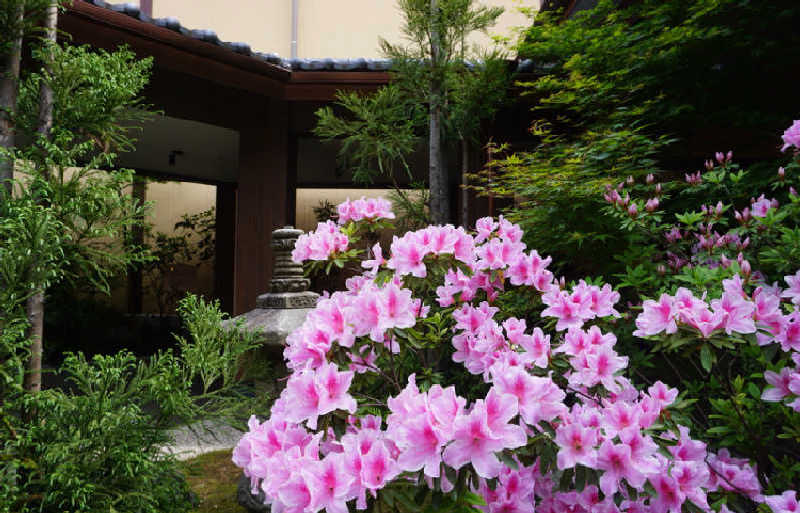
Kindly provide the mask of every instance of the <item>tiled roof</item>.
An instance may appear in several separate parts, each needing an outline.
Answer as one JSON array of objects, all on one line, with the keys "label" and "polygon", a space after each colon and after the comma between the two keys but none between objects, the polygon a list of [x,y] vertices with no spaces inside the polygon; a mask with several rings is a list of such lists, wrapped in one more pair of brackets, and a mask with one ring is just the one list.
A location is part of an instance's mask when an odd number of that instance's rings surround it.
[{"label": "tiled roof", "polygon": [[[391,66],[391,61],[387,59],[367,59],[363,58],[347,59],[285,59],[274,53],[265,53],[253,51],[249,44],[241,42],[227,42],[220,40],[214,31],[203,29],[190,29],[181,25],[180,21],[174,17],[158,18],[152,18],[142,12],[137,4],[129,3],[110,3],[103,0],[84,0],[93,5],[113,10],[137,19],[143,22],[153,24],[179,33],[187,37],[199,40],[225,48],[233,52],[254,58],[283,68],[289,71],[388,71]],[[528,72],[533,71],[533,63],[529,60],[522,60],[517,63],[517,72]]]}]

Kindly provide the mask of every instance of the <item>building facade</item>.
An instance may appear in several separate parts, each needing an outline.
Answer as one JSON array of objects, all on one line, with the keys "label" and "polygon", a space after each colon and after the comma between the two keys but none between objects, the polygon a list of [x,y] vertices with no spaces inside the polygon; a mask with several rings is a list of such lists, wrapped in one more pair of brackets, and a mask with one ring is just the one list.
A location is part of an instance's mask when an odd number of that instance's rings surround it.
[{"label": "building facade", "polygon": [[[110,4],[101,0],[76,1],[59,17],[59,28],[74,42],[112,50],[124,43],[139,56],[154,58],[152,81],[145,92],[147,102],[164,114],[144,126],[135,151],[121,156],[120,164],[149,177],[197,184],[189,188],[159,184],[143,194],[157,200],[155,224],[166,231],[180,212],[192,213],[216,205],[216,253],[210,287],[225,309],[236,314],[252,309],[257,295],[267,290],[272,265],[269,245],[271,230],[289,224],[312,222],[309,212],[322,198],[335,202],[355,184],[337,168],[334,148],[324,145],[310,133],[315,123],[314,111],[333,100],[338,89],[371,91],[389,82],[388,61],[378,59],[378,35],[398,43],[402,20],[393,0],[240,0],[225,2],[213,0],[143,0],[135,4]],[[511,27],[527,22],[523,14],[512,11],[504,17],[497,33],[513,38]],[[491,0],[493,5],[535,7],[538,1]],[[129,289],[141,293],[141,284],[132,283]],[[141,310],[141,296],[138,301],[128,300]],[[352,191],[372,195],[375,191]]]}]

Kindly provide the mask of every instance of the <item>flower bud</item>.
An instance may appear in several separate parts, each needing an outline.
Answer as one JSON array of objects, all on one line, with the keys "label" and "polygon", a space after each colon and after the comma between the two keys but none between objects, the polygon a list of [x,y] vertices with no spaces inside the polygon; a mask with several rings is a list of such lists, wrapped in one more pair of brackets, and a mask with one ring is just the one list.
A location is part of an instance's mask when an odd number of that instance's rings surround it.
[{"label": "flower bud", "polygon": [[792,186],[790,186],[789,189],[789,194],[792,196],[797,196],[798,194],[794,187]]},{"label": "flower bud", "polygon": [[714,162],[711,160],[706,160],[704,164],[704,167],[709,171],[713,170],[714,166]]},{"label": "flower bud", "polygon": [[658,209],[659,205],[659,201],[658,198],[649,198],[646,203],[645,208],[647,212],[653,212]]},{"label": "flower bud", "polygon": [[740,265],[741,270],[742,274],[746,277],[750,275],[751,273],[751,267],[750,263],[746,260],[743,260]]},{"label": "flower bud", "polygon": [[633,185],[635,181],[633,176],[631,175],[629,175],[626,180],[627,185]]},{"label": "flower bud", "polygon": [[661,183],[659,183],[655,185],[655,191],[656,195],[661,195],[662,191],[662,187]]},{"label": "flower bud", "polygon": [[658,264],[657,268],[656,269],[658,274],[662,276],[666,274],[667,270],[664,264]]},{"label": "flower bud", "polygon": [[716,152],[715,155],[717,162],[721,164],[725,162],[725,154],[722,152]]},{"label": "flower bud", "polygon": [[653,183],[654,181],[654,176],[652,173],[648,173],[646,176],[646,182],[648,185]]},{"label": "flower bud", "polygon": [[784,181],[785,177],[785,171],[784,167],[779,167],[778,172],[778,177],[780,181]]},{"label": "flower bud", "polygon": [[726,161],[728,162],[732,161],[733,155],[733,154],[732,150],[729,150],[726,155]]},{"label": "flower bud", "polygon": [[638,208],[636,204],[637,203],[630,203],[630,204],[627,211],[628,211],[629,216],[633,218],[636,218],[638,214]]}]

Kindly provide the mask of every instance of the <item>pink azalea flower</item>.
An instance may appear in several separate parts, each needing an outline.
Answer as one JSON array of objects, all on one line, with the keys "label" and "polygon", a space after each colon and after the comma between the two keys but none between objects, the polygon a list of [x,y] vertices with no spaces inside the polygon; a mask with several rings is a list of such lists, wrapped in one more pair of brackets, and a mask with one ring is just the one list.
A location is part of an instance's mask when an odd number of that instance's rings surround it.
[{"label": "pink azalea flower", "polygon": [[308,318],[315,326],[329,334],[332,341],[337,341],[340,346],[347,347],[352,347],[355,337],[350,325],[347,321],[344,310],[341,308],[339,300],[342,296],[340,295],[335,295],[330,298],[321,298],[317,304],[317,307],[308,314]]},{"label": "pink azalea flower", "polygon": [[791,313],[783,317],[780,330],[774,338],[780,343],[782,351],[796,351],[800,352],[800,310],[796,310]]},{"label": "pink azalea flower", "polygon": [[662,472],[649,477],[650,482],[658,495],[650,501],[650,510],[654,513],[681,513],[682,504],[685,500],[685,496],[681,491],[675,479],[666,472]]},{"label": "pink azalea flower", "polygon": [[781,495],[764,496],[764,502],[771,508],[774,513],[796,513],[800,512],[800,506],[796,497],[796,491],[784,491]]},{"label": "pink azalea flower", "polygon": [[763,391],[761,398],[762,400],[772,402],[779,402],[785,397],[792,395],[792,393],[789,388],[793,374],[789,367],[781,369],[780,374],[770,371],[765,371],[764,374],[765,381],[774,388],[768,388]]},{"label": "pink azalea flower", "polygon": [[608,437],[612,438],[622,431],[635,427],[638,428],[642,413],[638,405],[621,401],[617,401],[606,406],[603,413],[603,424],[604,430]]},{"label": "pink azalea flower", "polygon": [[311,492],[305,479],[300,473],[296,473],[279,487],[277,491],[278,499],[288,511],[304,511],[311,503]]},{"label": "pink azalea flower", "polygon": [[439,385],[435,383],[430,389],[427,394],[427,407],[433,421],[434,425],[443,438],[448,439],[452,438],[453,424],[456,418],[461,414],[466,403],[466,399],[458,396],[454,386],[443,388]]},{"label": "pink azalea flower", "polygon": [[[707,452],[705,443],[691,439],[688,428],[684,426],[679,426],[679,431],[680,437],[677,444],[668,448],[669,452],[675,460],[682,461],[702,461],[706,458]],[[675,438],[671,432],[664,435],[670,438]]]},{"label": "pink azalea flower", "polygon": [[782,152],[791,147],[795,147],[796,149],[800,149],[800,120],[794,120],[793,124],[788,128],[785,131],[782,136],[782,139],[784,144],[781,149]]},{"label": "pink azalea flower", "polygon": [[593,353],[586,355],[585,360],[585,366],[575,373],[570,376],[569,380],[572,385],[591,387],[601,383],[608,390],[612,392],[618,391],[620,387],[615,378],[615,374],[626,367],[628,362],[628,357],[620,357],[612,348],[605,346],[601,346]]},{"label": "pink azalea flower", "polygon": [[520,243],[522,238],[523,233],[519,225],[510,222],[501,215],[498,219],[499,226],[497,232],[498,236],[504,240],[513,243]]},{"label": "pink azalea flower", "polygon": [[474,240],[475,244],[479,244],[488,239],[492,234],[499,226],[499,223],[495,222],[493,218],[489,217],[484,217],[476,221],[476,228],[477,234]]},{"label": "pink azalea flower", "polygon": [[709,507],[706,494],[702,489],[707,486],[710,475],[708,467],[704,462],[678,461],[673,464],[671,471],[671,475],[675,480],[681,493],[689,500],[702,509],[707,511]]},{"label": "pink azalea flower", "polygon": [[659,380],[654,383],[648,390],[649,396],[658,402],[661,408],[671,405],[677,397],[679,392],[674,388],[670,388],[665,384]]},{"label": "pink azalea flower", "polygon": [[782,292],[781,297],[791,299],[792,303],[796,305],[800,306],[800,270],[793,276],[789,275],[784,277],[785,281],[790,286]]},{"label": "pink azalea flower", "polygon": [[489,478],[496,477],[504,467],[494,454],[506,448],[516,448],[525,444],[526,438],[521,431],[509,431],[505,428],[501,430],[505,436],[497,436],[489,426],[489,419],[485,402],[479,399],[473,406],[469,414],[459,416],[455,421],[454,441],[446,447],[443,454],[443,461],[457,470],[467,463],[471,463],[477,474],[482,477]]},{"label": "pink azalea flower", "polygon": [[394,219],[395,215],[391,210],[391,202],[383,198],[373,198],[367,199],[363,197],[354,201],[347,200],[337,206],[338,220],[338,224],[344,224],[350,221],[360,221],[365,219],[372,221],[382,218],[389,219]]},{"label": "pink azalea flower", "polygon": [[378,329],[382,331],[394,328],[408,328],[413,327],[416,323],[416,310],[413,306],[412,294],[411,290],[403,289],[392,283],[388,283],[380,292],[378,296]]},{"label": "pink azalea flower", "polygon": [[704,307],[687,313],[685,321],[691,326],[699,330],[703,338],[707,338],[715,331],[723,327],[725,320],[725,313],[721,312],[711,312],[708,308]]},{"label": "pink azalea flower", "polygon": [[636,467],[643,473],[647,475],[651,475],[659,471],[657,457],[658,446],[650,436],[642,434],[641,430],[636,427],[631,427],[618,432],[619,440],[630,448],[631,460]]},{"label": "pink azalea flower", "polygon": [[716,312],[723,312],[724,316],[723,325],[725,332],[729,335],[733,332],[745,334],[750,333],[754,333],[756,330],[753,314],[755,310],[755,305],[751,302],[744,299],[738,294],[730,294],[724,291],[721,298],[711,301],[712,309]]},{"label": "pink azalea flower", "polygon": [[753,217],[761,218],[766,217],[768,212],[773,206],[772,201],[768,199],[767,200],[763,194],[752,204],[752,213]]},{"label": "pink azalea flower", "polygon": [[381,247],[379,243],[376,243],[372,248],[373,259],[368,259],[361,262],[361,266],[365,269],[367,269],[370,273],[375,274],[377,273],[381,265],[385,265],[386,261],[383,257]]},{"label": "pink azalea flower", "polygon": [[324,223],[318,223],[315,232],[303,234],[298,238],[292,253],[292,260],[298,263],[308,260],[324,261],[328,259],[333,253],[338,252],[345,251],[349,243],[347,236],[340,232],[336,224],[329,220]]},{"label": "pink azalea flower", "polygon": [[286,419],[292,422],[300,423],[307,420],[309,428],[316,429],[320,409],[319,406],[320,401],[319,392],[315,382],[315,372],[309,368],[302,371],[292,373],[281,396],[284,397],[287,402],[292,404],[292,408],[287,410],[286,415]]},{"label": "pink azalea flower", "polygon": [[588,428],[576,423],[559,426],[556,430],[555,442],[560,447],[557,457],[557,462],[558,468],[562,470],[574,467],[576,463],[592,468],[596,468],[596,452],[594,448],[598,442],[597,429]]},{"label": "pink azalea flower", "polygon": [[303,473],[311,498],[310,502],[306,508],[311,511],[318,511],[323,508],[329,513],[348,513],[346,502],[351,499],[349,492],[353,479],[351,475],[345,471],[341,454],[329,454],[319,464],[304,470]]},{"label": "pink azalea flower", "polygon": [[514,395],[517,399],[521,418],[529,425],[535,426],[542,420],[551,421],[566,411],[566,406],[562,403],[566,395],[550,378],[532,376],[519,367],[511,367],[500,365],[494,365],[490,370],[495,388],[501,393]]},{"label": "pink azalea flower", "polygon": [[599,484],[602,491],[608,496],[612,496],[619,486],[620,479],[625,479],[633,487],[640,490],[646,480],[646,476],[639,471],[633,463],[629,446],[625,444],[615,444],[607,439],[600,446],[597,453],[597,461],[596,468],[604,471],[600,478]]},{"label": "pink azalea flower", "polygon": [[417,242],[410,237],[404,236],[402,239],[395,236],[391,245],[391,258],[388,260],[387,267],[396,271],[397,275],[401,277],[408,274],[420,278],[426,277],[427,273],[426,267],[423,261],[425,255],[424,248],[420,246]]},{"label": "pink azalea flower", "polygon": [[386,448],[383,443],[374,443],[367,453],[361,457],[361,479],[365,487],[371,490],[376,490],[382,488],[389,481],[395,478],[399,473],[396,462],[392,459],[389,452]]},{"label": "pink azalea flower", "polygon": [[526,359],[535,365],[541,368],[547,368],[550,356],[550,336],[544,334],[542,330],[538,327],[533,330],[532,335],[522,335],[517,342],[526,352]]},{"label": "pink azalea flower", "polygon": [[565,291],[554,291],[546,293],[542,297],[542,301],[549,306],[541,314],[542,317],[554,317],[559,318],[555,330],[562,331],[571,328],[580,328],[587,319],[593,318],[595,314],[591,311],[591,297],[586,294],[569,294]]},{"label": "pink azalea flower", "polygon": [[340,372],[336,364],[332,363],[326,363],[316,370],[315,383],[318,390],[318,408],[319,414],[326,414],[339,409],[354,413],[357,407],[356,401],[347,393],[354,376],[353,371],[346,371]]}]

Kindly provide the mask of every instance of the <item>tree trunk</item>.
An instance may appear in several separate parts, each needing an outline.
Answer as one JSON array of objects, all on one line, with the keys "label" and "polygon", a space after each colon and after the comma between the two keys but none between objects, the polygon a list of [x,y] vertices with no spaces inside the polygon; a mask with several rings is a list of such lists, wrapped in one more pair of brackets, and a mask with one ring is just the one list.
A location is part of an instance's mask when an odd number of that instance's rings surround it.
[{"label": "tree trunk", "polygon": [[462,138],[461,143],[462,148],[461,171],[462,178],[461,205],[461,224],[465,229],[469,229],[470,220],[469,217],[469,191],[467,188],[469,181],[468,177],[469,169],[469,165],[470,149],[468,141]]},{"label": "tree trunk", "polygon": [[[18,31],[7,54],[2,56],[0,62],[0,148],[11,149],[15,146],[15,131],[12,118],[16,108],[21,57],[22,39],[21,29],[24,12],[24,3],[20,0],[14,6],[15,11],[13,15],[16,21],[13,25]],[[10,191],[14,165],[13,159],[7,158],[0,155],[0,183]]]},{"label": "tree trunk", "polygon": [[24,381],[24,389],[30,392],[39,392],[41,389],[41,374],[43,345],[42,341],[43,331],[44,305],[44,293],[40,291],[27,298],[26,305],[26,314],[30,327],[28,331],[28,337],[30,341],[30,355]]},{"label": "tree trunk", "polygon": [[[37,132],[45,138],[49,138],[53,123],[53,91],[47,79],[41,81],[40,85],[39,102],[39,110]],[[44,45],[55,45],[57,33],[56,28],[57,24],[58,8],[57,2],[53,1],[49,6],[46,13],[44,28],[45,33],[44,40]],[[45,75],[49,77],[52,67],[51,56],[47,55],[44,63]]]},{"label": "tree trunk", "polygon": [[431,85],[429,103],[430,112],[429,117],[429,165],[430,213],[433,224],[445,224],[449,222],[450,218],[449,196],[447,174],[444,164],[442,141],[441,110],[442,80],[440,68],[441,64],[441,47],[439,30],[440,16],[437,0],[431,0]]},{"label": "tree trunk", "polygon": [[[41,388],[41,372],[43,345],[44,291],[39,291],[26,301],[26,313],[29,324],[29,338],[31,342],[31,352],[25,380],[25,389],[30,392],[38,392]],[[40,84],[39,111],[37,133],[46,139],[50,139],[53,122],[53,91],[46,78]],[[57,1],[52,1],[47,10],[44,24],[46,45],[56,45],[56,29],[58,9]],[[51,67],[50,56],[46,56],[44,64],[46,74],[50,73]],[[47,178],[50,173],[45,167],[42,171]]]}]

